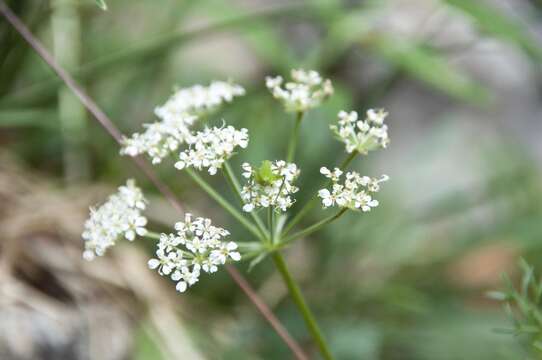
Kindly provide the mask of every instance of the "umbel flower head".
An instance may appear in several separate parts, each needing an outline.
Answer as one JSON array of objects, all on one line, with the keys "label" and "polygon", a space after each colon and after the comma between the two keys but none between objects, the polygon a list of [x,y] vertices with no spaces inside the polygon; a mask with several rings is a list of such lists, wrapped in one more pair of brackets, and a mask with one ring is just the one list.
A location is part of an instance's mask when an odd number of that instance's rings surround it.
[{"label": "umbel flower head", "polygon": [[187,149],[180,153],[178,162],[174,166],[179,169],[183,169],[186,167],[193,167],[199,170],[203,168],[208,168],[208,172],[212,175],[216,174],[217,169],[221,168],[224,162],[232,156],[236,147],[247,148],[249,139],[247,129],[236,130],[233,126],[229,126],[222,128],[215,127],[213,128],[206,128],[202,131],[188,137],[186,141],[189,146]]},{"label": "umbel flower head", "polygon": [[151,157],[153,164],[158,164],[166,157],[178,149],[180,145],[184,143],[190,134],[190,129],[199,116],[207,114],[219,108],[223,103],[232,101],[234,97],[244,95],[246,91],[241,86],[230,82],[214,81],[209,86],[195,85],[191,87],[179,89],[170,97],[166,103],[155,108],[155,114],[161,121],[142,125],[147,129],[142,133],[135,133],[129,138],[123,137],[121,155],[135,156],[146,153]]},{"label": "umbel flower head", "polygon": [[266,85],[274,97],[280,101],[288,112],[304,112],[318,106],[326,99],[333,94],[333,87],[329,79],[323,80],[319,73],[313,70],[307,71],[299,69],[291,71],[291,75],[292,81],[284,83],[282,76],[272,77],[266,77]]},{"label": "umbel flower head", "polygon": [[209,86],[195,85],[190,87],[178,89],[168,100],[166,103],[155,108],[155,114],[162,120],[174,119],[185,114],[200,116],[208,114],[218,109],[223,103],[232,101],[234,97],[245,95],[245,89],[239,85],[231,82],[217,81],[212,81]]},{"label": "umbel flower head", "polygon": [[195,122],[196,117],[184,114],[181,114],[175,117],[169,117],[161,121],[142,125],[147,129],[142,133],[134,133],[131,138],[124,137],[122,141],[123,145],[120,153],[123,155],[135,156],[146,153],[151,159],[153,164],[157,164],[174,151],[177,150],[180,145],[185,142],[190,133],[190,126]]},{"label": "umbel flower head", "polygon": [[367,111],[365,120],[358,120],[358,114],[355,110],[348,113],[344,111],[339,112],[338,117],[338,125],[330,125],[331,129],[339,140],[345,143],[347,152],[350,153],[357,151],[362,154],[366,154],[370,151],[380,148],[386,148],[389,142],[388,129],[384,121],[388,113],[382,109],[377,110],[371,109]]},{"label": "umbel flower head", "polygon": [[275,211],[286,211],[296,201],[290,196],[300,190],[293,184],[300,172],[296,165],[292,163],[287,163],[281,160],[276,161],[264,161],[259,168],[253,168],[249,163],[242,163],[243,177],[249,179],[247,183],[242,189],[241,194],[244,204],[243,211],[250,212],[257,208],[264,208],[273,207]]},{"label": "umbel flower head", "polygon": [[242,257],[236,250],[238,245],[234,242],[226,242],[222,239],[230,234],[227,230],[212,225],[210,219],[200,217],[194,218],[187,212],[184,222],[175,223],[176,234],[161,234],[157,245],[156,256],[148,261],[149,268],[158,270],[160,275],[168,276],[177,283],[176,288],[179,292],[183,292],[198,281],[201,271],[208,273],[213,273],[217,271],[219,266],[224,265],[228,259],[239,261]]},{"label": "umbel flower head", "polygon": [[110,196],[106,202],[96,209],[90,207],[90,218],[85,222],[83,236],[85,248],[82,256],[87,260],[92,260],[96,255],[101,256],[105,253],[106,249],[114,245],[118,239],[125,238],[131,241],[135,239],[136,235],[144,235],[146,231],[145,227],[147,220],[140,212],[146,208],[146,201],[141,190],[135,185],[135,181],[130,178],[125,186],[119,187],[118,192]]},{"label": "umbel flower head", "polygon": [[377,200],[372,198],[372,193],[377,193],[380,189],[380,183],[388,180],[390,178],[385,174],[379,179],[371,178],[367,176],[362,176],[355,172],[347,172],[345,182],[341,185],[339,181],[343,173],[338,167],[332,171],[323,166],[320,170],[322,174],[331,180],[332,184],[331,190],[325,188],[318,191],[318,196],[321,198],[323,207],[326,208],[334,206],[367,212],[379,204]]}]

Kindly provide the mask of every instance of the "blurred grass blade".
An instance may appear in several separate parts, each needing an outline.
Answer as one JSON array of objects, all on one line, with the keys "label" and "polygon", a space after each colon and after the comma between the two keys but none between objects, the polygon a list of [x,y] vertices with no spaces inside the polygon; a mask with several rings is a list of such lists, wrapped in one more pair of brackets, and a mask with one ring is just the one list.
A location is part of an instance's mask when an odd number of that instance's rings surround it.
[{"label": "blurred grass blade", "polygon": [[5,110],[0,112],[0,128],[34,127],[47,128],[56,128],[58,119],[57,118],[56,111],[48,110]]},{"label": "blurred grass blade", "polygon": [[106,0],[95,0],[97,5],[103,10],[106,11],[107,9],[107,5],[105,1]]},{"label": "blurred grass blade", "polygon": [[480,29],[488,34],[516,44],[525,50],[530,56],[539,61],[542,61],[542,49],[531,36],[529,36],[526,29],[522,25],[501,13],[499,10],[487,4],[482,0],[443,0],[449,5],[459,10],[474,20],[476,24]]},{"label": "blurred grass blade", "polygon": [[400,39],[382,35],[374,35],[362,41],[362,45],[406,73],[444,92],[453,97],[472,103],[478,104],[488,102],[490,97],[487,89],[477,84],[466,75],[453,68],[446,60],[444,56],[433,50],[427,47],[405,39]]}]

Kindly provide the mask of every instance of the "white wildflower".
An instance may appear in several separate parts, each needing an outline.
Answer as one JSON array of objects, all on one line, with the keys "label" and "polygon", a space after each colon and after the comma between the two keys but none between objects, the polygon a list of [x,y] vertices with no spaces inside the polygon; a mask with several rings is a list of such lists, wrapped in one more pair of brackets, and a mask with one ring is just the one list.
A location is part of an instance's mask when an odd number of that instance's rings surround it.
[{"label": "white wildflower", "polygon": [[291,75],[293,81],[283,84],[283,78],[279,76],[275,77],[266,77],[266,85],[276,99],[282,102],[287,112],[304,112],[310,109],[318,106],[326,99],[333,94],[333,87],[330,80],[324,80],[315,70],[307,71],[299,69],[300,70],[292,70]]},{"label": "white wildflower", "polygon": [[208,172],[212,175],[216,174],[217,169],[221,168],[224,162],[232,156],[236,147],[247,148],[249,139],[247,129],[236,130],[233,126],[228,126],[224,128],[207,128],[188,137],[186,141],[189,146],[187,149],[180,153],[179,158],[175,165],[176,168],[181,169],[188,167],[193,167],[199,170],[203,168],[208,168]]},{"label": "white wildflower", "polygon": [[82,236],[84,240],[85,250],[82,256],[88,260],[92,260],[96,255],[101,256],[105,253],[106,249],[114,245],[118,239],[123,237],[131,241],[138,235],[144,235],[146,231],[145,227],[147,220],[140,212],[146,208],[146,201],[141,191],[135,184],[134,180],[128,180],[126,185],[119,187],[118,192],[110,196],[106,202],[96,209],[90,208],[90,217],[85,223],[85,228]]},{"label": "white wildflower", "polygon": [[330,127],[340,141],[344,142],[346,146],[346,151],[350,153],[357,151],[362,154],[366,154],[370,151],[380,148],[386,148],[389,143],[388,130],[387,125],[383,123],[388,114],[384,109],[377,110],[371,109],[367,111],[365,120],[358,120],[358,116],[357,112],[353,111],[349,113],[344,111],[339,112],[338,117],[338,125],[331,125]]},{"label": "white wildflower", "polygon": [[175,119],[184,114],[196,115],[197,116],[208,114],[216,110],[224,103],[232,101],[234,97],[241,96],[245,94],[244,88],[234,83],[221,81],[212,81],[209,86],[196,85],[178,90],[170,97],[166,103],[155,108],[155,114],[164,121],[171,119]]},{"label": "white wildflower", "polygon": [[193,218],[191,214],[186,213],[184,222],[175,223],[176,234],[161,234],[157,247],[156,256],[148,261],[149,268],[158,270],[159,274],[168,276],[177,283],[176,288],[179,292],[183,292],[198,281],[201,272],[213,273],[218,270],[218,266],[223,265],[230,259],[237,262],[242,258],[237,249],[237,244],[233,242],[226,242],[222,239],[230,234],[227,230],[212,225],[210,219],[202,218]]},{"label": "white wildflower", "polygon": [[248,179],[247,184],[242,188],[241,195],[244,203],[243,210],[246,212],[250,212],[257,208],[264,208],[273,207],[275,211],[286,211],[296,201],[290,196],[300,190],[293,184],[300,172],[295,164],[280,160],[275,162],[264,161],[260,167],[255,169],[247,163],[242,164],[243,176]]},{"label": "white wildflower", "polygon": [[332,183],[331,189],[326,188],[319,190],[318,195],[321,198],[323,207],[327,208],[332,206],[336,206],[344,208],[359,209],[364,212],[368,212],[374,207],[378,206],[378,201],[372,197],[372,193],[377,193],[380,189],[380,183],[388,180],[390,178],[385,174],[379,179],[371,178],[367,176],[361,176],[355,172],[347,172],[345,180],[343,184],[338,183],[343,173],[340,169],[336,168],[332,171],[324,167],[319,170],[323,175],[330,179]]},{"label": "white wildflower", "polygon": [[142,133],[135,133],[129,138],[124,137],[122,140],[123,146],[121,150],[121,155],[135,156],[146,153],[151,159],[153,164],[159,163],[167,156],[176,150],[190,136],[190,126],[195,122],[196,117],[183,114],[176,117],[167,118],[162,121],[142,125],[147,129]]}]

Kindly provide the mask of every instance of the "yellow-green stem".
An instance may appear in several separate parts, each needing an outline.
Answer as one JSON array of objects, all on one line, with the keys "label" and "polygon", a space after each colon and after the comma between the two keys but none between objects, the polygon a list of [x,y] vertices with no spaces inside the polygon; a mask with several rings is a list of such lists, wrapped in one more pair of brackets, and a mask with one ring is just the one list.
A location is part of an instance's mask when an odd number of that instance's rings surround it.
[{"label": "yellow-green stem", "polygon": [[312,337],[325,360],[332,360],[334,359],[313,314],[307,304],[296,281],[293,278],[288,269],[285,261],[280,252],[277,251],[272,253],[272,258],[287,287],[292,299],[299,310]]},{"label": "yellow-green stem", "polygon": [[291,135],[287,153],[287,162],[293,162],[293,161],[295,157],[295,153],[298,140],[300,127],[304,114],[304,112],[297,112],[293,131]]},{"label": "yellow-green stem", "polygon": [[261,235],[258,229],[247,219],[238,211],[225,199],[217,192],[202,178],[191,169],[184,169],[189,175],[202,189],[231,215],[242,225],[254,235],[258,238],[261,238]]},{"label": "yellow-green stem", "polygon": [[[296,224],[304,218],[309,211],[313,209],[318,202],[318,197],[315,196],[304,205],[303,207],[294,217],[287,225],[282,233],[283,238],[291,231]],[[352,152],[341,164],[339,167],[341,170],[345,170],[347,167],[358,154],[358,152]],[[326,186],[330,185],[330,181],[327,181],[325,185]]]}]

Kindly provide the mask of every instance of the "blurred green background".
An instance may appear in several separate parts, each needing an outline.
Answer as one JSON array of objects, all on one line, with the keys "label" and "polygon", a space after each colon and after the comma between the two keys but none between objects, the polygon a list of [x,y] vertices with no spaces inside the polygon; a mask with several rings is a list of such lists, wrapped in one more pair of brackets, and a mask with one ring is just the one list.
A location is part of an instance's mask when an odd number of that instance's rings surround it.
[{"label": "blurred green background", "polygon": [[[349,214],[325,230],[299,242],[285,253],[338,359],[536,359],[524,340],[494,331],[511,325],[499,304],[486,298],[486,291],[501,287],[500,274],[506,271],[515,279],[518,257],[523,256],[537,268],[541,268],[542,240],[542,3],[538,0],[449,0],[323,1],[109,0],[107,12],[99,9],[93,0],[8,0],[8,4],[79,81],[125,135],[139,130],[142,123],[154,121],[153,107],[166,101],[173,88],[229,78],[245,86],[248,94],[224,108],[212,120],[250,129],[250,146],[232,159],[234,165],[282,157],[293,121],[264,88],[265,75],[287,75],[292,68],[316,69],[333,82],[337,93],[321,107],[309,113],[303,123],[297,163],[302,170],[297,201],[302,204],[317,190],[319,166],[333,166],[344,158],[344,150],[328,130],[340,109],[364,111],[369,107],[384,107],[389,111],[390,147],[356,161],[354,167],[366,175],[388,174],[391,178],[380,194],[381,206],[367,214]],[[0,356],[7,359],[290,359],[289,351],[224,271],[203,279],[186,294],[175,294],[172,284],[145,269],[145,256],[153,251],[151,243],[124,244],[95,265],[80,264],[80,231],[88,208],[129,177],[136,177],[153,202],[148,214],[155,227],[168,228],[178,217],[106,134],[48,68],[2,19],[0,27],[0,223],[3,235],[0,261],[12,270],[0,279],[4,300],[0,304]],[[302,321],[271,264],[267,259],[248,273],[245,264],[239,266],[263,298],[312,357],[318,358]],[[155,168],[189,208],[230,229],[237,241],[249,241],[248,234],[168,162]],[[62,257],[39,261],[49,249],[48,241],[11,251],[7,245],[37,236],[72,246],[69,272]],[[25,339],[37,353],[15,352],[17,322],[6,321],[33,311]],[[44,309],[14,290],[13,283],[42,295],[44,303],[65,304],[37,322]],[[88,321],[101,318],[93,312],[114,298],[122,300],[108,310],[119,315],[93,329]],[[218,176],[206,179],[230,197],[224,181]],[[74,290],[73,283],[80,275],[88,288]],[[316,208],[305,223],[320,219],[324,213]],[[38,226],[29,226],[43,208]]]}]

